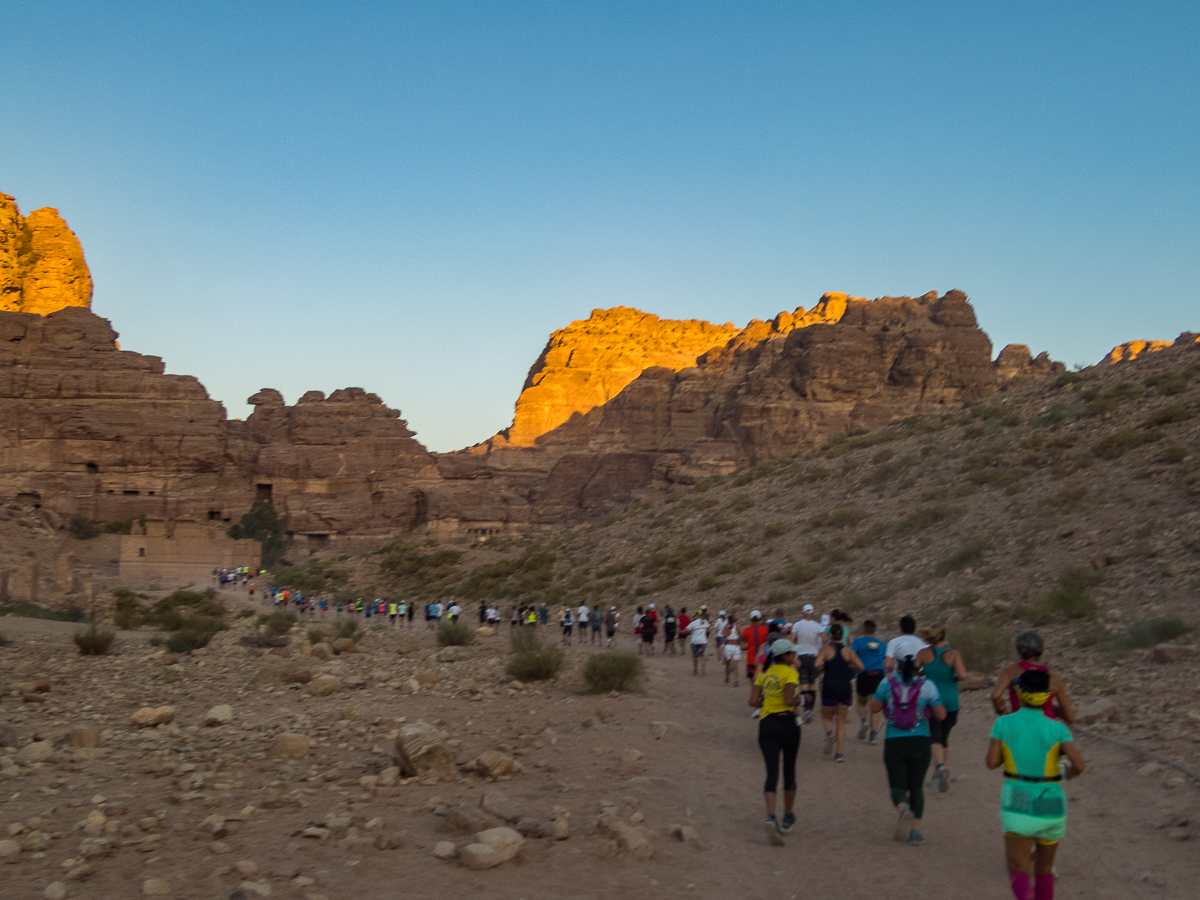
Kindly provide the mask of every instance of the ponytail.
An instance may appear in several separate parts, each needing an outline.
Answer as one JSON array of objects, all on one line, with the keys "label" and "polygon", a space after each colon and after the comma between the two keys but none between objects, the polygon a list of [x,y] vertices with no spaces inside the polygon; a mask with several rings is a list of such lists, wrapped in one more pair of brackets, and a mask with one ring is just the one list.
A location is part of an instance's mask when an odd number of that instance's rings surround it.
[{"label": "ponytail", "polygon": [[918,667],[914,655],[908,655],[904,657],[901,672],[902,680],[906,683],[911,683]]}]

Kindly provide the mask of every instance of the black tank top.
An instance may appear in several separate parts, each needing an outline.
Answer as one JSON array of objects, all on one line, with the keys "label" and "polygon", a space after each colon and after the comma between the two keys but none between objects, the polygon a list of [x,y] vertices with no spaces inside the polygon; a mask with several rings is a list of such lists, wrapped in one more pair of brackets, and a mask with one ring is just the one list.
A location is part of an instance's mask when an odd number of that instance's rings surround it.
[{"label": "black tank top", "polygon": [[849,664],[842,655],[843,644],[834,642],[832,645],[835,651],[834,656],[825,662],[824,669],[823,694],[834,696],[843,696],[851,692],[851,670]]}]

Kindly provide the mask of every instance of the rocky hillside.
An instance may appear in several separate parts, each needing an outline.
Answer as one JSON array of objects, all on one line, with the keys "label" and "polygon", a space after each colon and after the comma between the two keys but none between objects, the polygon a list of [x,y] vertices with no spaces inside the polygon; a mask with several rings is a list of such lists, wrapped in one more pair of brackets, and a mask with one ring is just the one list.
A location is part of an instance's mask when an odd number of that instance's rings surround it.
[{"label": "rocky hillside", "polygon": [[[467,553],[398,542],[377,555],[349,561],[353,590],[421,596],[440,594],[476,602],[618,605],[627,615],[640,604],[735,611],[743,621],[753,607],[794,616],[803,602],[877,619],[890,634],[899,615],[912,612],[921,623],[950,623],[971,667],[986,673],[1011,656],[1011,637],[1034,625],[1046,635],[1053,663],[1064,672],[1081,702],[1115,697],[1122,716],[1106,728],[1177,757],[1200,763],[1200,662],[1190,631],[1200,623],[1200,345],[1184,343],[1117,366],[1106,365],[1022,384],[998,395],[835,438],[814,450],[771,459],[669,494],[656,502],[636,502],[594,524],[523,541],[494,540]],[[1151,651],[1164,641],[1182,649]]]},{"label": "rocky hillside", "polygon": [[92,281],[78,238],[54,208],[40,208],[23,217],[14,198],[0,193],[0,311],[15,311],[45,315],[66,307],[91,307]]}]

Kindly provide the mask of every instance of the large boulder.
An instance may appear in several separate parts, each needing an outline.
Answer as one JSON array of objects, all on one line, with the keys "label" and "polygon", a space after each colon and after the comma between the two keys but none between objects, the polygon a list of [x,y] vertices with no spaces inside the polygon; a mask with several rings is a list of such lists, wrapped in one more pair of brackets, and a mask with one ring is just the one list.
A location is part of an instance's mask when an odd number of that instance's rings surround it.
[{"label": "large boulder", "polygon": [[454,755],[447,745],[448,735],[423,720],[402,725],[394,745],[394,761],[403,777],[413,777],[433,772],[445,779],[457,778],[457,768],[454,762]]}]

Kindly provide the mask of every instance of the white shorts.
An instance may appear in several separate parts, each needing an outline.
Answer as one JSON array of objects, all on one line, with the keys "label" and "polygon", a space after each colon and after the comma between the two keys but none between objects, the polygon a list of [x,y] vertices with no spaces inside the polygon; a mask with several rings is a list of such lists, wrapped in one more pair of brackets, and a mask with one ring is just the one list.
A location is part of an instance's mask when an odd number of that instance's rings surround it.
[{"label": "white shorts", "polygon": [[738,644],[730,643],[726,643],[724,650],[724,658],[729,661],[740,661],[742,657],[740,647]]}]

